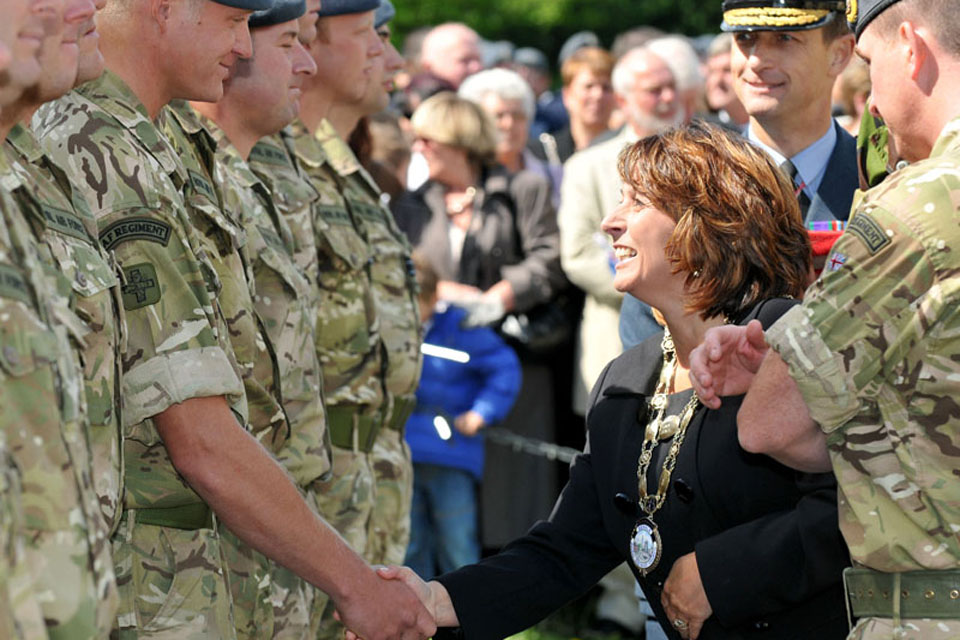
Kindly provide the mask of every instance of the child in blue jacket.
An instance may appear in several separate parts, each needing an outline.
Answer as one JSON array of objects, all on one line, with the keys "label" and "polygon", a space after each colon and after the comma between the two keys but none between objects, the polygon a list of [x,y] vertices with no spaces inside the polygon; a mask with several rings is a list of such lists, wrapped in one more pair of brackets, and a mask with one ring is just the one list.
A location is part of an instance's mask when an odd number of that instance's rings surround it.
[{"label": "child in blue jacket", "polygon": [[425,352],[416,408],[406,424],[406,438],[411,450],[414,469],[414,487],[411,517],[411,537],[405,563],[425,579],[479,561],[480,549],[477,528],[477,486],[482,477],[484,462],[484,442],[480,429],[502,420],[512,408],[521,384],[521,370],[516,354],[494,331],[486,327],[465,329],[462,325],[466,315],[463,309],[450,305],[437,305],[437,276],[427,262],[415,253],[414,260],[421,289],[420,300],[421,315],[426,327]]}]

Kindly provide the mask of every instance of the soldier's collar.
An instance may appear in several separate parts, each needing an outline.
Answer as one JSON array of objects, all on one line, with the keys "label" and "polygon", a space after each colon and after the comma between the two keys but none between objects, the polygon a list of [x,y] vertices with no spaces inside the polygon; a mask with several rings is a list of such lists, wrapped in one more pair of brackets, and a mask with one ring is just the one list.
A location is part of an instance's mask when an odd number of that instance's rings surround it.
[{"label": "soldier's collar", "polygon": [[17,123],[8,135],[7,141],[19,154],[23,159],[32,164],[37,164],[43,157],[43,151],[39,145],[32,131],[21,123]]}]

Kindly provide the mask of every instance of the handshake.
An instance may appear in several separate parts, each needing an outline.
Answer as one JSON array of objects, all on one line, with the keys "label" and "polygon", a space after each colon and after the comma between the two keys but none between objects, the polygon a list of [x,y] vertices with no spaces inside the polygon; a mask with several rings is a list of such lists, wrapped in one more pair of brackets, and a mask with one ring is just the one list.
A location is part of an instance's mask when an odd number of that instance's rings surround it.
[{"label": "handshake", "polygon": [[358,598],[344,598],[338,601],[336,616],[347,629],[346,640],[386,640],[394,637],[408,640],[429,638],[435,634],[438,627],[457,627],[459,623],[448,593],[441,583],[435,581],[425,582],[417,574],[407,567],[388,566],[375,568],[376,582],[372,591],[360,592]]}]

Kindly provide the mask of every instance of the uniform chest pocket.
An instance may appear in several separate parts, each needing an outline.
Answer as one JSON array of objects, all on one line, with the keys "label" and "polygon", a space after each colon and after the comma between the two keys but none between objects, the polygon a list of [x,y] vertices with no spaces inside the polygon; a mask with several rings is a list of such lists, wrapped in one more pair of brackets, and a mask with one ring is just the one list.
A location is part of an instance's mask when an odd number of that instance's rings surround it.
[{"label": "uniform chest pocket", "polygon": [[319,265],[319,281],[321,286],[330,289],[336,289],[344,277],[364,269],[371,257],[370,250],[364,238],[360,236],[345,211],[337,211],[335,216],[330,212],[317,220],[316,228]]},{"label": "uniform chest pocket", "polygon": [[89,298],[118,285],[116,273],[105,256],[88,240],[86,241],[56,233],[49,233],[46,242],[61,274],[71,283],[71,288],[75,294],[84,298]]},{"label": "uniform chest pocket", "polygon": [[4,375],[19,378],[29,375],[39,367],[53,364],[56,360],[57,352],[56,338],[25,303],[0,298],[0,339],[0,366]]},{"label": "uniform chest pocket", "polygon": [[[310,294],[310,285],[304,276],[297,271],[292,257],[287,256],[280,253],[283,249],[279,247],[274,247],[272,242],[265,236],[266,244],[257,252],[257,259],[262,265],[259,269],[267,269],[272,273],[264,276],[281,281],[292,296],[298,299],[307,299]],[[257,291],[261,289],[261,277],[257,274]]]}]

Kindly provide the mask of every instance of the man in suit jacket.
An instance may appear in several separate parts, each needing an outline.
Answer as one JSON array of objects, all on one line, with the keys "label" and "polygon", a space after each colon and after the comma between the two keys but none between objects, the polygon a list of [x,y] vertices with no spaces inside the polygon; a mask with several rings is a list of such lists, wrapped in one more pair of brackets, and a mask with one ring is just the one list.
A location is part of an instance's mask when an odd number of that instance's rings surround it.
[{"label": "man in suit jacket", "polygon": [[[725,0],[723,30],[734,34],[731,63],[736,92],[750,117],[747,132],[748,138],[766,150],[785,171],[792,173],[806,222],[847,220],[858,181],[855,140],[833,121],[831,114],[831,90],[837,77],[847,65],[853,53],[854,41],[844,16],[845,3],[834,0],[795,1],[771,0],[759,3],[755,0]],[[793,3],[798,10],[791,19],[783,17]]]},{"label": "man in suit jacket", "polygon": [[[666,62],[642,46],[625,54],[613,69],[612,81],[618,104],[628,117],[628,123],[616,136],[573,155],[565,165],[558,222],[560,229],[562,267],[570,280],[587,294],[577,347],[577,367],[573,402],[575,411],[583,416],[590,389],[607,363],[621,353],[622,347],[618,335],[618,321],[623,295],[613,288],[613,254],[609,240],[599,227],[604,216],[615,208],[620,198],[620,180],[616,169],[618,155],[624,146],[646,136],[657,133],[682,122],[684,114],[677,97],[674,77]],[[639,320],[647,326],[651,335],[659,329],[647,306],[643,305]]]}]

